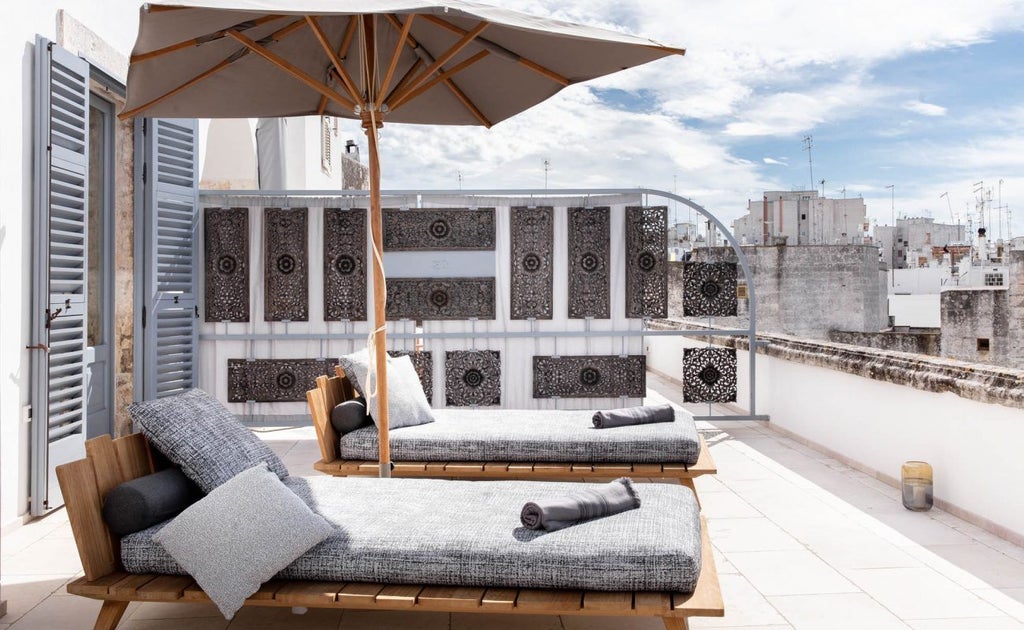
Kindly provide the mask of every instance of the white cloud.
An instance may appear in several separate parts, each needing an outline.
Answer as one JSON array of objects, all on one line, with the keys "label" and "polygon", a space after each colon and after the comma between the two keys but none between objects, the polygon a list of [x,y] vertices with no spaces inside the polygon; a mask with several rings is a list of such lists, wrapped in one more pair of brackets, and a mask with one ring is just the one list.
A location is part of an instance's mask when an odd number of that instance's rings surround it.
[{"label": "white cloud", "polygon": [[946,108],[939,105],[918,101],[909,101],[904,103],[902,107],[907,110],[925,116],[934,117],[945,116],[947,112]]},{"label": "white cloud", "polygon": [[769,157],[765,157],[762,159],[765,164],[772,165],[781,165],[786,166],[789,164],[783,160],[779,160]]}]

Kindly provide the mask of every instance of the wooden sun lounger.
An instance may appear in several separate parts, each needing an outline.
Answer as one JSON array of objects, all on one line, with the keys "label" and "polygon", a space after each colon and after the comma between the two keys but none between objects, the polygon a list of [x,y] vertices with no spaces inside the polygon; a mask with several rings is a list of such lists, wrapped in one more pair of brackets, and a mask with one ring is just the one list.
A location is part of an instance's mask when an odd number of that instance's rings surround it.
[{"label": "wooden sun lounger", "polygon": [[[452,461],[448,462],[394,462],[393,476],[461,479],[576,480],[599,479],[612,479],[623,476],[673,479],[695,491],[693,479],[701,475],[718,473],[703,437],[700,437],[700,455],[696,464],[688,466],[682,463],[593,463]],[[342,374],[334,377],[321,376],[316,379],[317,388],[307,391],[307,398],[317,435],[322,457],[314,466],[317,471],[336,476],[379,475],[379,468],[377,460],[344,460],[339,455],[339,436],[330,423],[330,411],[339,403],[354,398],[356,394],[351,384]]]},{"label": "wooden sun lounger", "polygon": [[[706,524],[702,518],[702,567],[694,594],[663,592],[597,592],[572,590],[499,588],[271,580],[245,602],[249,606],[392,610],[421,610],[447,612],[477,612],[522,614],[662,617],[667,630],[687,630],[689,616],[724,616],[724,606]],[[96,630],[116,629],[130,601],[181,603],[206,602],[210,600],[191,577],[155,574],[128,574],[121,565],[119,538],[108,530],[101,514],[103,499],[119,483],[151,473],[163,466],[162,459],[152,451],[140,433],[115,440],[106,435],[86,441],[86,458],[57,467],[57,474],[85,575],[66,586],[69,593],[104,601],[94,626]]]}]

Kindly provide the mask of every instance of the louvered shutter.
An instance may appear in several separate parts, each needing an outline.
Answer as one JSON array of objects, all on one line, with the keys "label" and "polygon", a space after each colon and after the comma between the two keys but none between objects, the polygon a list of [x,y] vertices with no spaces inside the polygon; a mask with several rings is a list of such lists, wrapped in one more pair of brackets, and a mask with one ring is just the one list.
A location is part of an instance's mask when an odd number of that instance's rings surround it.
[{"label": "louvered shutter", "polygon": [[89,125],[89,63],[43,38],[36,38],[36,96],[34,114],[35,131],[33,269],[32,358],[31,514],[41,515],[64,504],[54,473],[56,466],[84,456],[86,410],[85,359],[86,340],[88,131]]},{"label": "louvered shutter", "polygon": [[197,311],[195,242],[198,216],[197,121],[193,119],[147,119],[142,126],[144,138],[144,249],[145,264],[143,281],[144,299],[142,398],[147,400],[176,394],[196,386]]}]

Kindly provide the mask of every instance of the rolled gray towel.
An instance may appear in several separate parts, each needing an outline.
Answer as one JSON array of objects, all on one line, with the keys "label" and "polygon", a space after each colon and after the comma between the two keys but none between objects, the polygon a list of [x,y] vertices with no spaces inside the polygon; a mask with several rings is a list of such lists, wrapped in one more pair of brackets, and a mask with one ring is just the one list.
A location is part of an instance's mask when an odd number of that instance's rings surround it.
[{"label": "rolled gray towel", "polygon": [[633,407],[604,411],[597,411],[593,417],[593,425],[599,429],[642,424],[669,422],[675,421],[675,411],[671,404],[665,404]]},{"label": "rolled gray towel", "polygon": [[602,485],[588,485],[579,492],[526,503],[521,510],[521,522],[524,527],[535,530],[540,529],[555,531],[590,519],[604,517],[640,507],[640,500],[629,478],[624,477]]}]

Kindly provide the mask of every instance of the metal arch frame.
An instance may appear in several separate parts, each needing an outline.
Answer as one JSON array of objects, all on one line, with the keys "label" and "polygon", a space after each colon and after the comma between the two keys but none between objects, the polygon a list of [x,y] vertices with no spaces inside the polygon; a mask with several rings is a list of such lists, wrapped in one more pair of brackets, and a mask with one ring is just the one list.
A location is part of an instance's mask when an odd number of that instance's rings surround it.
[{"label": "metal arch frame", "polygon": [[[749,323],[747,328],[713,331],[716,336],[747,336],[750,386],[749,397],[749,413],[745,415],[713,416],[696,416],[697,419],[714,420],[768,420],[769,416],[756,414],[756,290],[748,261],[739,244],[729,229],[707,209],[686,197],[670,192],[652,188],[638,187],[634,188],[503,189],[435,189],[431,190],[411,189],[380,190],[381,197],[409,197],[413,198],[454,196],[469,197],[540,197],[622,195],[649,195],[679,202],[692,209],[714,224],[732,248],[742,269],[748,292],[748,307]],[[263,197],[267,198],[336,197],[370,198],[370,190],[231,190],[203,189],[198,191],[200,199],[214,197]],[[199,337],[205,340],[250,340],[279,338],[274,334],[206,334]],[[701,331],[681,331],[666,331],[628,331],[637,336],[701,336],[713,333]],[[465,333],[439,333],[435,334],[388,334],[392,338],[450,336],[464,337]],[[364,338],[364,334],[318,336],[316,338]],[[486,336],[514,337],[519,335],[506,333],[495,333]],[[601,336],[620,336],[619,332],[600,331]],[[537,333],[527,333],[533,337]],[[561,337],[567,333],[558,333]]]}]

